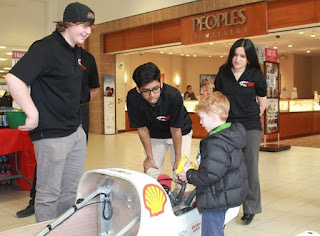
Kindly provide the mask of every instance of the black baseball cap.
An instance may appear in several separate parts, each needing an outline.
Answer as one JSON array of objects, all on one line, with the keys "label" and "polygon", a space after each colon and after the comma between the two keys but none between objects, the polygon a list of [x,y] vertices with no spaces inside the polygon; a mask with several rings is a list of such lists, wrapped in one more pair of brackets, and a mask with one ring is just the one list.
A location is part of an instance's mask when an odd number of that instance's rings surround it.
[{"label": "black baseball cap", "polygon": [[70,3],[65,9],[63,17],[63,21],[64,23],[69,22],[77,23],[78,22],[89,22],[93,24],[95,20],[95,16],[93,11],[87,6],[78,2],[73,2],[75,3]]}]

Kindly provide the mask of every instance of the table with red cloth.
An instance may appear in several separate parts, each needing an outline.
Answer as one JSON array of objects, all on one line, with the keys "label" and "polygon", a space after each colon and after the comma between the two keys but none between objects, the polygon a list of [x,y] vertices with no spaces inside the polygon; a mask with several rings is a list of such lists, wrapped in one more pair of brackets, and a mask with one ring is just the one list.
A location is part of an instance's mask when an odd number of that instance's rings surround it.
[{"label": "table with red cloth", "polygon": [[0,131],[0,155],[6,155],[10,154],[8,160],[12,170],[13,174],[11,178],[18,178],[18,188],[24,190],[30,190],[33,179],[34,170],[36,162],[33,144],[30,138],[29,133],[25,131],[21,131],[17,129],[1,128]]}]

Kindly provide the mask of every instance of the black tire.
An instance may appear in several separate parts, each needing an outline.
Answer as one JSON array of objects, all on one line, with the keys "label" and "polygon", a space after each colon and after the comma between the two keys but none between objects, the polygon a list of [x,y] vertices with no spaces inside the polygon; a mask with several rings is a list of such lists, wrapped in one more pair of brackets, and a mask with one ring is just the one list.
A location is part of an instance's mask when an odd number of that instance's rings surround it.
[{"label": "black tire", "polygon": [[192,207],[192,208],[196,208],[197,204],[196,206],[196,189],[194,189],[189,195],[185,203],[186,205]]}]

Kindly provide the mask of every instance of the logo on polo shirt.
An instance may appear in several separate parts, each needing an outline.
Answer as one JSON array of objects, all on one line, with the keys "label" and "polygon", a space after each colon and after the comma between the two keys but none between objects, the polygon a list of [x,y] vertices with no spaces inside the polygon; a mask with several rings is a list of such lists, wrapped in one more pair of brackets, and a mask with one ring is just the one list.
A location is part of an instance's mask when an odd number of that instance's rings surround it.
[{"label": "logo on polo shirt", "polygon": [[167,116],[160,116],[156,117],[157,120],[162,121],[168,121],[170,118],[170,114],[169,116],[165,117]]},{"label": "logo on polo shirt", "polygon": [[254,87],[254,84],[256,83],[252,82],[244,81],[240,81],[239,84],[240,86],[245,87]]},{"label": "logo on polo shirt", "polygon": [[81,66],[82,70],[86,70],[88,68],[86,67],[83,65],[82,66],[82,62],[81,59],[78,59],[78,64]]}]

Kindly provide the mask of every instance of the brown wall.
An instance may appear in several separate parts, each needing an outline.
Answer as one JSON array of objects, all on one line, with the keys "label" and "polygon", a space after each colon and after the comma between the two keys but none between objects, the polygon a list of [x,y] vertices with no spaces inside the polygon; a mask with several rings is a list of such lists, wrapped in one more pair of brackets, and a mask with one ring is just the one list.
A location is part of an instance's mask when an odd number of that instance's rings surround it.
[{"label": "brown wall", "polygon": [[294,72],[294,86],[298,88],[298,98],[312,98],[313,94],[312,87],[312,82],[309,80],[312,80],[312,65],[311,60],[312,62],[312,57],[305,56],[299,55],[295,55],[294,59],[293,70],[294,68],[293,74]]},{"label": "brown wall", "polygon": [[[199,1],[172,7],[151,12],[105,23],[97,25],[92,34],[89,38],[86,47],[86,49],[94,55],[96,59],[99,72],[100,84],[103,85],[103,75],[115,75],[115,55],[108,55],[103,53],[104,47],[103,35],[107,33],[120,31],[126,29],[133,28],[138,26],[152,24],[152,23],[161,22],[193,15],[217,10],[247,4],[259,2],[263,2],[263,0],[199,0]],[[104,130],[103,123],[103,89],[100,89],[100,93],[90,102],[90,132],[102,134]]]}]

